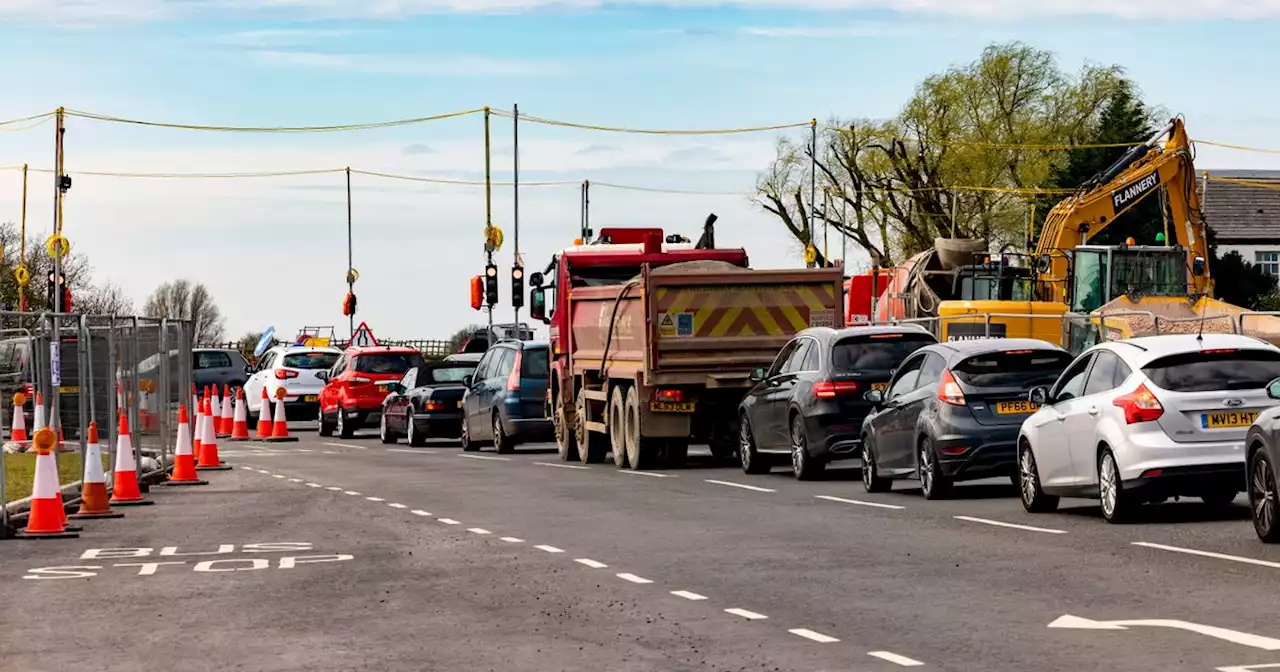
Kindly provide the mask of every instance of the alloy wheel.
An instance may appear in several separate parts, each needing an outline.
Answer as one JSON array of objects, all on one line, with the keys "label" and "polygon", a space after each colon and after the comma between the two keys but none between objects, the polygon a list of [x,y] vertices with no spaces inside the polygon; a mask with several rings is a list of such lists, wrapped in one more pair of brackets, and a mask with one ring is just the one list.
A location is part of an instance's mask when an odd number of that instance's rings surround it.
[{"label": "alloy wheel", "polygon": [[1253,473],[1250,482],[1250,498],[1253,508],[1253,517],[1258,530],[1261,534],[1269,534],[1276,524],[1277,510],[1277,497],[1275,476],[1267,457],[1259,455],[1254,461]]},{"label": "alloy wheel", "polygon": [[919,459],[919,478],[923,492],[928,493],[932,491],[933,483],[933,459],[932,452],[928,445],[922,445],[920,450]]},{"label": "alloy wheel", "polygon": [[406,421],[406,441],[411,445],[416,445],[415,434],[415,423],[412,416],[413,416],[412,408],[407,410]]},{"label": "alloy wheel", "polygon": [[861,475],[864,486],[869,492],[873,488],[873,478],[874,464],[870,447],[865,439],[862,446],[861,454],[862,464]]},{"label": "alloy wheel", "polygon": [[791,458],[793,471],[797,476],[803,473],[805,465],[804,464],[806,447],[805,440],[798,416],[792,421],[791,432],[792,451]]},{"label": "alloy wheel", "polygon": [[1114,458],[1107,452],[1102,459],[1099,477],[1100,500],[1103,511],[1108,517],[1112,516],[1116,510],[1118,494],[1118,488],[1117,484],[1118,476]]},{"label": "alloy wheel", "polygon": [[1023,501],[1028,506],[1034,503],[1036,495],[1036,481],[1037,477],[1035,464],[1030,449],[1023,449],[1019,458],[1020,490]]},{"label": "alloy wheel", "polygon": [[740,461],[745,472],[751,469],[752,456],[751,445],[751,430],[749,424],[745,418],[739,423]]}]

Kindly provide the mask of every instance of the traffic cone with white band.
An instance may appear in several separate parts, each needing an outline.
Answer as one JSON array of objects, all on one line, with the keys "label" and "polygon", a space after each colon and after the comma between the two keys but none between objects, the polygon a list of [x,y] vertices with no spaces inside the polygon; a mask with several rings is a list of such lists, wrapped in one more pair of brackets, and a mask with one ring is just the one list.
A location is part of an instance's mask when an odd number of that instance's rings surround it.
[{"label": "traffic cone with white band", "polygon": [[171,486],[205,485],[209,483],[197,477],[190,426],[186,406],[180,404],[173,473],[165,484]]},{"label": "traffic cone with white band", "polygon": [[142,496],[140,491],[137,476],[137,464],[135,459],[127,415],[121,410],[119,417],[115,468],[113,474],[113,491],[109,504],[127,506],[152,504],[155,502]]},{"label": "traffic cone with white band", "polygon": [[79,537],[76,533],[65,529],[65,513],[59,494],[60,490],[58,474],[53,451],[57,435],[51,430],[44,428],[33,435],[33,443],[37,454],[32,496],[26,529],[17,537],[30,539],[45,538],[70,538]]},{"label": "traffic cone with white band", "polygon": [[257,438],[262,439],[268,438],[272,435],[273,425],[271,410],[271,404],[266,391],[265,386],[262,391],[262,397],[260,401],[260,405],[259,418],[257,428]]},{"label": "traffic cone with white band", "polygon": [[[232,468],[220,461],[214,425],[214,416],[210,415],[206,419],[202,444],[202,450],[197,471],[214,470],[228,470]],[[212,409],[212,402],[208,402],[208,408]]]},{"label": "traffic cone with white band", "polygon": [[231,441],[246,441],[250,439],[247,423],[247,409],[242,388],[238,388],[236,392],[236,399],[231,433],[229,439]]},{"label": "traffic cone with white band", "polygon": [[229,438],[231,433],[233,422],[233,402],[230,387],[224,386],[224,394],[222,398],[222,403],[218,427],[218,438]]},{"label": "traffic cone with white band", "polygon": [[33,415],[33,435],[41,429],[46,427],[46,417],[42,394],[38,391],[35,392],[35,405]]},{"label": "traffic cone with white band", "polygon": [[275,410],[274,421],[271,436],[264,440],[268,442],[289,442],[298,441],[298,437],[289,435],[287,425],[287,416],[284,404],[285,391],[284,388],[277,388],[277,397],[275,405]]},{"label": "traffic cone with white band", "polygon": [[95,518],[120,518],[125,514],[112,511],[109,505],[98,432],[96,421],[91,421],[88,430],[80,507],[77,513],[69,517],[78,519]]},{"label": "traffic cone with white band", "polygon": [[221,411],[221,403],[216,385],[212,385],[210,415],[213,420],[213,428],[215,437],[221,435],[220,417]]},{"label": "traffic cone with white band", "polygon": [[26,402],[26,397],[23,393],[19,392],[14,394],[13,399],[13,417],[10,441],[20,443],[25,443],[30,440],[26,432],[24,407]]}]

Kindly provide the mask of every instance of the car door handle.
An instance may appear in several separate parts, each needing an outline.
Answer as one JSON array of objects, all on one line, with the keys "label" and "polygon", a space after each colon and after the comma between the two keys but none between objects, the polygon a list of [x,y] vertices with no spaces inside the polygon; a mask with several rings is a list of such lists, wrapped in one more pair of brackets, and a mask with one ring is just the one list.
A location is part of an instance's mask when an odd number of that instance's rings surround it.
[{"label": "car door handle", "polygon": [[1096,416],[1099,412],[1099,411],[1098,407],[1094,406],[1095,407],[1090,407],[1088,410],[1089,415],[1094,416]]}]

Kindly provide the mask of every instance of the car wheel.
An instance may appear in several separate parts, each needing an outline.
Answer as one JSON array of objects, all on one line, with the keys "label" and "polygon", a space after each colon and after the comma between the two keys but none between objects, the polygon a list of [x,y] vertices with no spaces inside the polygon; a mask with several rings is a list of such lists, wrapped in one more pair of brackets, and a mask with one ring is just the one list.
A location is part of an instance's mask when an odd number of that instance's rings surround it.
[{"label": "car wheel", "polygon": [[608,412],[609,416],[609,428],[610,448],[615,466],[620,469],[626,469],[629,465],[627,450],[625,395],[625,388],[621,386],[616,386],[611,394]]},{"label": "car wheel", "polygon": [[323,411],[318,416],[317,421],[318,425],[317,429],[318,433],[321,437],[331,437],[334,432],[334,425],[330,423],[326,422]]},{"label": "car wheel", "polygon": [[627,390],[624,403],[625,411],[625,440],[629,466],[634,471],[648,470],[657,467],[661,459],[662,438],[644,436],[640,410],[639,395],[633,386]]},{"label": "car wheel", "polygon": [[921,438],[918,454],[918,475],[924,497],[929,500],[937,500],[946,498],[950,491],[951,485],[950,479],[943,473],[929,437]]},{"label": "car wheel", "polygon": [[579,460],[579,456],[574,433],[572,428],[568,422],[562,399],[557,399],[552,417],[554,433],[559,458],[565,462],[575,462]]},{"label": "car wheel", "polygon": [[507,436],[503,430],[499,414],[495,412],[492,420],[493,442],[496,452],[500,454],[508,454],[514,452],[514,446],[511,437]]},{"label": "car wheel", "polygon": [[346,415],[343,408],[340,404],[337,411],[336,428],[336,432],[340,438],[347,439],[353,438],[354,429],[346,420]]},{"label": "car wheel", "polygon": [[595,432],[591,432],[585,427],[586,417],[586,398],[584,394],[579,394],[576,400],[575,409],[574,434],[577,440],[577,452],[582,462],[587,464],[594,463],[599,463],[603,461],[609,449],[607,436]]},{"label": "car wheel", "polygon": [[1248,492],[1255,532],[1261,541],[1269,544],[1280,543],[1280,520],[1276,519],[1280,511],[1280,506],[1277,502],[1277,491],[1275,469],[1264,451],[1258,450],[1251,457],[1249,467]]},{"label": "car wheel", "polygon": [[739,456],[743,473],[756,475],[769,473],[771,465],[767,457],[757,452],[752,427],[745,412],[739,421]]},{"label": "car wheel", "polygon": [[869,436],[864,436],[862,443],[862,482],[867,493],[889,492],[892,487],[892,481],[877,474],[874,452]]},{"label": "car wheel", "polygon": [[1031,447],[1024,442],[1019,445],[1017,484],[1020,494],[1020,498],[1025,510],[1031,513],[1046,513],[1055,511],[1059,504],[1059,497],[1045,494],[1042,490],[1038,475],[1038,469]]},{"label": "car wheel", "polygon": [[1109,449],[1103,451],[1099,461],[1098,473],[1099,477],[1099,491],[1102,512],[1105,519],[1110,523],[1123,523],[1130,519],[1136,504],[1131,496],[1123,490],[1123,485],[1113,453]]},{"label": "car wheel", "polygon": [[479,450],[479,445],[471,439],[469,428],[469,424],[465,416],[460,427],[460,444],[463,451],[468,452],[474,452]]},{"label": "car wheel", "polygon": [[406,409],[406,439],[408,444],[415,447],[420,447],[425,445],[425,438],[417,429],[417,422],[413,419],[414,411],[412,405]]},{"label": "car wheel", "polygon": [[814,480],[822,475],[825,464],[820,460],[809,455],[807,435],[803,417],[797,413],[792,416],[790,428],[791,446],[791,459],[794,478],[798,480]]},{"label": "car wheel", "polygon": [[387,414],[386,416],[385,409],[381,416],[380,423],[380,430],[379,434],[381,442],[385,444],[393,444],[397,442],[397,440],[394,434],[388,427]]}]

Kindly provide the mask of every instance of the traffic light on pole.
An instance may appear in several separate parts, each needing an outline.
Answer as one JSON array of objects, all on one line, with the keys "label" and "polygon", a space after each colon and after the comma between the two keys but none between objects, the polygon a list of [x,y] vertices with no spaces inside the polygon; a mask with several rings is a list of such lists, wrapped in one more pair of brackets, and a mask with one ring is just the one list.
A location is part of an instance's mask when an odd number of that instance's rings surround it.
[{"label": "traffic light on pole", "polygon": [[[47,288],[48,296],[48,304],[50,311],[56,308],[55,302],[59,289],[66,290],[66,280],[64,274],[55,275],[51,270],[47,276],[48,284]],[[63,296],[64,304],[68,303],[69,295],[69,291],[64,291]],[[65,304],[61,312],[68,312]]]},{"label": "traffic light on pole", "polygon": [[498,293],[498,284],[497,279],[498,269],[496,265],[490,264],[485,267],[485,299],[487,304],[491,306],[495,305],[499,302]]},{"label": "traffic light on pole", "polygon": [[484,289],[482,276],[477,275],[470,278],[470,301],[471,307],[475,310],[480,310],[483,305],[484,299]]},{"label": "traffic light on pole", "polygon": [[524,303],[524,283],[523,268],[520,266],[513,266],[511,274],[512,300],[513,307],[518,308],[522,307]]}]

